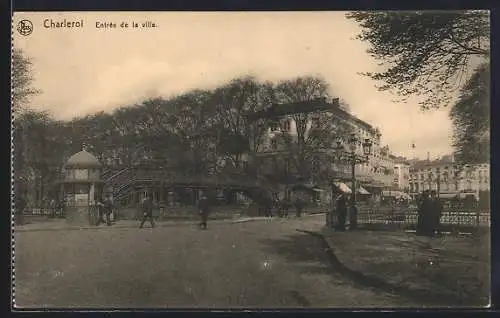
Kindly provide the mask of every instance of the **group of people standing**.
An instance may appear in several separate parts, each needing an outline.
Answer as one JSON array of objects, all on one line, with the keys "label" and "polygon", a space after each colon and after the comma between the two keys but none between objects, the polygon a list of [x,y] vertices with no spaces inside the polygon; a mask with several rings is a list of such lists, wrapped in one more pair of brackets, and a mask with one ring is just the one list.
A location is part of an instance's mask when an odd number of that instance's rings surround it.
[{"label": "group of people standing", "polygon": [[273,217],[273,209],[277,211],[279,217],[285,218],[289,216],[289,210],[295,207],[295,215],[297,218],[301,217],[305,207],[306,203],[300,196],[296,196],[295,200],[293,200],[287,196],[281,200],[276,192],[271,195],[265,192],[262,192],[257,202],[259,203],[259,215],[263,215],[266,217]]},{"label": "group of people standing", "polygon": [[[417,201],[418,207],[418,217],[416,229],[416,234],[419,236],[425,236],[430,237],[440,233],[440,221],[443,209],[443,207],[437,195],[436,191],[425,190]],[[329,216],[328,222],[332,228],[334,228],[339,231],[345,231],[347,218],[350,206],[349,205],[349,195],[340,191],[334,192],[332,212]],[[355,211],[351,211],[351,213],[355,213]]]},{"label": "group of people standing", "polygon": [[431,237],[436,234],[440,234],[440,221],[442,213],[443,207],[439,199],[435,190],[425,190],[417,201],[418,211],[418,217],[416,229],[416,234],[419,236],[424,236]]},{"label": "group of people standing", "polygon": [[104,223],[110,226],[112,225],[111,218],[111,214],[113,213],[114,209],[114,204],[109,194],[107,194],[103,200],[98,202],[97,204],[99,208],[99,216],[97,225]]},{"label": "group of people standing", "polygon": [[[334,196],[333,201],[334,203],[332,208],[332,212],[329,217],[330,226],[334,228],[338,231],[345,231],[348,212],[348,206],[349,198],[347,194],[339,190],[333,193]],[[336,220],[334,219],[334,215],[336,216]]]}]

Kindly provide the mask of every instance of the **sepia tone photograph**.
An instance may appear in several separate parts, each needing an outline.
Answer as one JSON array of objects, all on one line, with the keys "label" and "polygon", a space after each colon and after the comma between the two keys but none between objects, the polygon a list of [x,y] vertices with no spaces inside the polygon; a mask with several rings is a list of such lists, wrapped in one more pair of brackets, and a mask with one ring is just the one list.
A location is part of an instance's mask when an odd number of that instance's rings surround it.
[{"label": "sepia tone photograph", "polygon": [[488,11],[464,11],[152,12],[14,12],[12,20],[12,251],[12,310],[249,309],[468,308],[490,307],[490,16]]}]

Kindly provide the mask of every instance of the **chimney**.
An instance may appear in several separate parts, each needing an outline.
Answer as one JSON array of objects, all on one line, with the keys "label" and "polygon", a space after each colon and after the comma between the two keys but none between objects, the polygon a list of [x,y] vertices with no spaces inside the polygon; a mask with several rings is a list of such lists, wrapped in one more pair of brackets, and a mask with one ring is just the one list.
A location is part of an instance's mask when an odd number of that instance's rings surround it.
[{"label": "chimney", "polygon": [[429,163],[430,159],[430,153],[428,150],[427,155],[427,160]]}]

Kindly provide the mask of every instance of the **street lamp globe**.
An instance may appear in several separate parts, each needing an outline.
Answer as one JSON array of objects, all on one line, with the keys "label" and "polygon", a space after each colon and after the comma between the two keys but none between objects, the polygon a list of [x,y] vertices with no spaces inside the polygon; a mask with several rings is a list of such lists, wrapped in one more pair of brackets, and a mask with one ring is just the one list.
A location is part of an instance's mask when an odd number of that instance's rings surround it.
[{"label": "street lamp globe", "polygon": [[363,151],[366,156],[369,156],[371,154],[372,142],[367,138],[362,145],[363,147]]}]

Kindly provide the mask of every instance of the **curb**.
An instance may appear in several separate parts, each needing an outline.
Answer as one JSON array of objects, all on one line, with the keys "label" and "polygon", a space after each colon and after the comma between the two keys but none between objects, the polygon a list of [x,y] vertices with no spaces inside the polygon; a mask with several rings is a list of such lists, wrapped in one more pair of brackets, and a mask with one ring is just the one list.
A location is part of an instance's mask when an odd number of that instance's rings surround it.
[{"label": "curb", "polygon": [[364,273],[363,271],[351,268],[346,263],[341,261],[337,256],[333,244],[329,243],[324,234],[317,232],[302,230],[296,230],[315,237],[320,240],[329,259],[332,270],[343,275],[357,285],[364,288],[374,288],[398,297],[409,300],[415,303],[424,304],[423,307],[436,307],[449,306],[448,304],[456,303],[458,301],[455,296],[449,295],[440,295],[438,299],[427,291],[426,290],[418,289],[410,290],[401,285],[390,282],[381,277],[375,275]]}]

